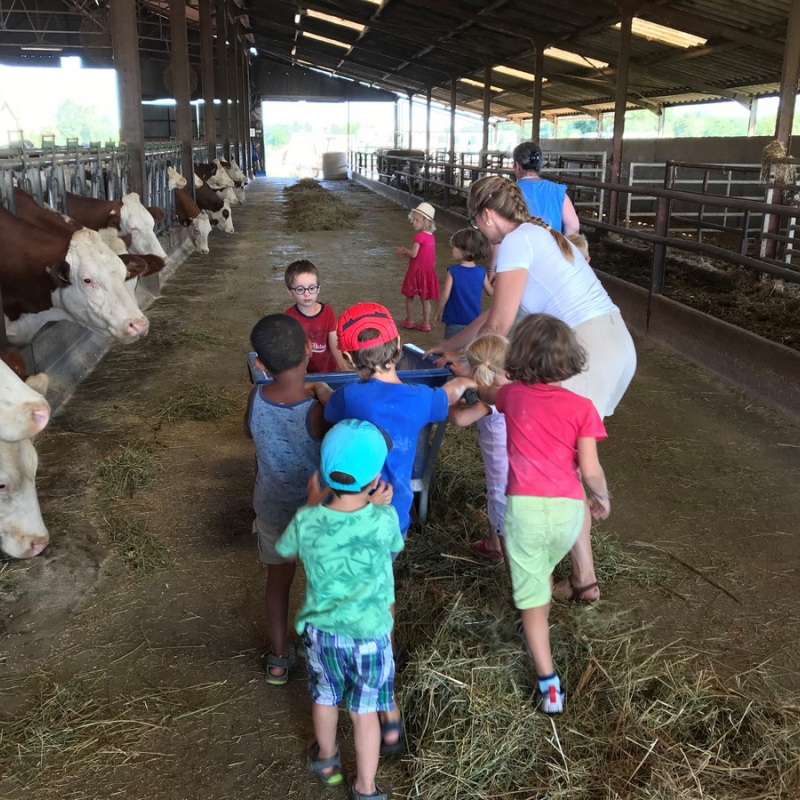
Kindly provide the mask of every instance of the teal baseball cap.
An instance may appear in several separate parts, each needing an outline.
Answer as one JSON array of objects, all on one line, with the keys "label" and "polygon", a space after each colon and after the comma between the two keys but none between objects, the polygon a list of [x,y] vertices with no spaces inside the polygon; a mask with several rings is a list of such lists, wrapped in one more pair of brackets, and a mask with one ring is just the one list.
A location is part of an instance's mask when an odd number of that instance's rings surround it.
[{"label": "teal baseball cap", "polygon": [[321,448],[321,471],[328,485],[335,490],[358,492],[370,483],[381,471],[392,444],[386,433],[370,422],[352,419],[348,419],[340,422],[328,431],[323,440]]}]

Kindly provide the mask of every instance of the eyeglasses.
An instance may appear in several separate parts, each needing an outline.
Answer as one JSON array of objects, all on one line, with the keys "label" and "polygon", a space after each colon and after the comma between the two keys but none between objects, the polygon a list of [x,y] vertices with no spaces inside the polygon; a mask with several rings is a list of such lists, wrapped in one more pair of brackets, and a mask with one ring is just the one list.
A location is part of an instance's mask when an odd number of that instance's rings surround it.
[{"label": "eyeglasses", "polygon": [[306,287],[300,286],[296,287],[292,287],[292,291],[301,296],[307,293],[311,295],[314,295],[318,293],[320,287],[317,285],[311,285],[313,286]]}]

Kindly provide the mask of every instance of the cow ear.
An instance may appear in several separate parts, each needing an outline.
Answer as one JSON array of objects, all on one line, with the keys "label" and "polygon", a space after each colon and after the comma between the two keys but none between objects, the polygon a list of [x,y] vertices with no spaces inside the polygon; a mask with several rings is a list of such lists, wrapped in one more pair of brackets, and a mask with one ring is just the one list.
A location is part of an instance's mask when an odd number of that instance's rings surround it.
[{"label": "cow ear", "polygon": [[219,224],[219,220],[217,218],[213,217],[211,217],[210,222],[212,226],[215,226]]},{"label": "cow ear", "polygon": [[70,266],[68,262],[62,260],[61,261],[51,265],[48,270],[52,278],[58,283],[70,284]]},{"label": "cow ear", "polygon": [[147,265],[147,269],[144,275],[151,275],[158,272],[166,266],[166,260],[163,258],[154,254],[148,254],[141,257]]},{"label": "cow ear", "polygon": [[184,227],[189,227],[191,224],[192,220],[188,218],[184,218],[180,220],[180,224]]},{"label": "cow ear", "polygon": [[117,230],[121,230],[121,223],[122,225],[121,217],[117,211],[112,210],[109,214],[104,227],[112,227]]},{"label": "cow ear", "polygon": [[131,254],[124,254],[119,256],[119,257],[126,266],[126,280],[141,276],[146,273],[148,265],[142,257]]},{"label": "cow ear", "polygon": [[29,387],[43,396],[45,396],[49,385],[49,376],[45,373],[37,373],[37,374],[27,377],[25,382]]},{"label": "cow ear", "polygon": [[165,217],[165,211],[159,207],[147,207],[147,209],[153,217],[155,223],[161,222]]}]

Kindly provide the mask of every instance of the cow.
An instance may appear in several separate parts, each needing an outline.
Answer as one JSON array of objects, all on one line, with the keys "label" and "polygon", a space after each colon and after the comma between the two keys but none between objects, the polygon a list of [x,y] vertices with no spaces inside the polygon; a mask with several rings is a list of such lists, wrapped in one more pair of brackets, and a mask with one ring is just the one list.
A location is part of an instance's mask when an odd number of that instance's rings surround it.
[{"label": "cow", "polygon": [[204,182],[197,174],[193,174],[193,180],[195,189],[199,189],[203,186]]},{"label": "cow", "polygon": [[205,163],[198,163],[194,165],[195,174],[212,188],[216,191],[234,187],[234,182],[229,176],[216,158],[211,164]]},{"label": "cow", "polygon": [[26,559],[34,557],[42,552],[49,542],[49,533],[43,521],[36,491],[35,480],[38,463],[38,455],[30,437],[16,442],[0,441],[0,551],[11,558]]},{"label": "cow", "polygon": [[170,190],[181,189],[187,185],[187,179],[170,166],[168,166],[168,187]]},{"label": "cow", "polygon": [[3,359],[0,363],[0,442],[15,442],[31,438],[46,426],[50,417],[50,407],[44,396],[47,384],[47,375],[30,376],[25,383]]},{"label": "cow", "polygon": [[103,336],[112,337],[124,342],[131,342],[147,334],[149,322],[125,287],[126,266],[103,242],[99,233],[89,229],[82,229],[67,237],[46,231],[15,216],[0,205],[0,282],[8,339],[14,345],[27,344],[39,329],[51,321],[63,319],[71,320]]},{"label": "cow", "polygon": [[164,211],[156,207],[145,207],[141,202],[138,194],[132,192],[122,197],[122,201],[109,201],[77,195],[67,192],[67,212],[77,223],[96,231],[102,228],[113,227],[119,229],[121,235],[130,234],[132,238],[130,249],[133,254],[145,256],[152,255],[162,259],[165,265],[168,257],[155,234],[154,229],[156,222],[164,219]]},{"label": "cow", "polygon": [[208,236],[211,231],[211,225],[208,214],[201,210],[185,189],[175,189],[175,203],[177,216],[181,225],[188,227],[192,243],[199,252],[204,255],[209,254],[208,241]]},{"label": "cow", "polygon": [[197,205],[202,209],[208,211],[210,221],[212,226],[217,227],[224,232],[230,234],[234,233],[234,229],[231,212],[230,205],[227,200],[223,200],[206,184],[204,183],[196,192],[196,197]]}]

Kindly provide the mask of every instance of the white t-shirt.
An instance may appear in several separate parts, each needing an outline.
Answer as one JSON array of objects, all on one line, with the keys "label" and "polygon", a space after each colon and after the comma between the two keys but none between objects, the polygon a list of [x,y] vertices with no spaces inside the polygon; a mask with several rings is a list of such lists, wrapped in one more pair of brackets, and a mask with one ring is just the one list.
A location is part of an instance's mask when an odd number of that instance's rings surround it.
[{"label": "white t-shirt", "polygon": [[574,329],[580,324],[596,317],[618,310],[589,265],[576,248],[572,246],[574,262],[570,263],[562,254],[550,231],[542,227],[524,222],[517,229],[505,236],[498,250],[496,272],[500,273],[522,268],[529,272],[520,307],[526,313],[547,313],[563,321]]}]

